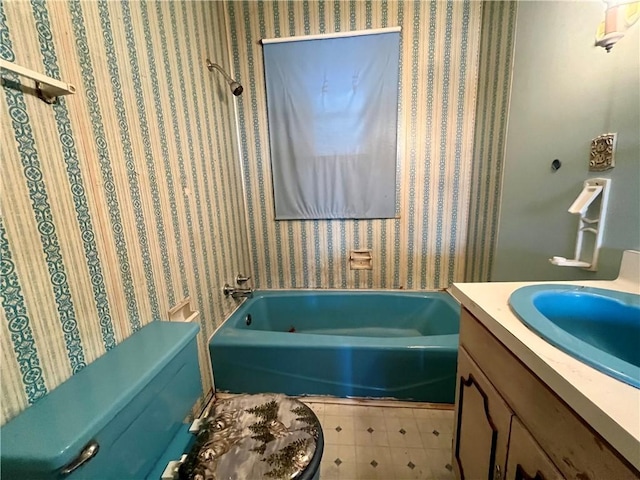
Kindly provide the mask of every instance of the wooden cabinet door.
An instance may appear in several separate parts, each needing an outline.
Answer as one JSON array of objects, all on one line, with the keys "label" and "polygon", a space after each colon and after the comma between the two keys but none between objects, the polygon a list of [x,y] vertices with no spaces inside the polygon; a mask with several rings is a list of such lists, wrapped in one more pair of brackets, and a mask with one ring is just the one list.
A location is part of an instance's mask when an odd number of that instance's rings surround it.
[{"label": "wooden cabinet door", "polygon": [[499,480],[505,470],[506,464],[508,442],[512,412],[464,349],[459,348],[456,402],[456,421],[454,431],[454,441],[453,462],[455,472],[459,479],[474,480]]},{"label": "wooden cabinet door", "polygon": [[511,480],[557,480],[564,479],[564,477],[522,424],[516,416],[512,418],[506,474],[506,479]]},{"label": "wooden cabinet door", "polygon": [[483,372],[536,441],[566,478],[600,480],[640,480],[640,472],[629,463],[623,460],[613,447],[588,425],[545,384],[484,327],[469,311],[463,308],[461,317],[460,336],[461,345],[470,357],[481,366]]}]

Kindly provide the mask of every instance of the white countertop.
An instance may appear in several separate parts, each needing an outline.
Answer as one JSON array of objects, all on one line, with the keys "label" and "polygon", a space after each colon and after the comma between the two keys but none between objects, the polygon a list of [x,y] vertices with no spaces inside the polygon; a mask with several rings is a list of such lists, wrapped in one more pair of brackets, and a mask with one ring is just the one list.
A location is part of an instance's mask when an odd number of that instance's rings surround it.
[{"label": "white countertop", "polygon": [[457,283],[450,289],[450,293],[471,312],[515,355],[634,466],[640,470],[640,390],[615,379],[598,371],[561,351],[544,340],[532,331],[513,314],[508,304],[509,295],[520,287],[538,284],[559,284],[580,285],[639,294],[638,272],[633,268],[613,281]]}]

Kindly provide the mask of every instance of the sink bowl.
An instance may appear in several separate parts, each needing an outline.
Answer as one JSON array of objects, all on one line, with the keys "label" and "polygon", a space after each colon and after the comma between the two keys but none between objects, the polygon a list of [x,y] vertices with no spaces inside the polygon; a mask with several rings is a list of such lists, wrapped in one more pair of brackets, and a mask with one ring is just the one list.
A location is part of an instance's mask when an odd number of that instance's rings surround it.
[{"label": "sink bowl", "polygon": [[640,295],[596,288],[551,284],[543,284],[524,287],[517,290],[510,297],[509,304],[513,312],[534,332],[564,352],[606,374],[640,389]]}]

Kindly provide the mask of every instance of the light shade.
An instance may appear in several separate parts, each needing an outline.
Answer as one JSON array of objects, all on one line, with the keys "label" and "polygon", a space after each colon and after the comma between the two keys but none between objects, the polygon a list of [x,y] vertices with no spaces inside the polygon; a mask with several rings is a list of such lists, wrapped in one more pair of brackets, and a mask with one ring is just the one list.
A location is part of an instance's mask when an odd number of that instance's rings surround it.
[{"label": "light shade", "polygon": [[596,45],[605,48],[608,52],[612,49],[613,45],[623,38],[625,33],[631,26],[637,22],[640,17],[640,2],[631,2],[623,0],[606,0],[605,20],[600,24],[596,33]]}]

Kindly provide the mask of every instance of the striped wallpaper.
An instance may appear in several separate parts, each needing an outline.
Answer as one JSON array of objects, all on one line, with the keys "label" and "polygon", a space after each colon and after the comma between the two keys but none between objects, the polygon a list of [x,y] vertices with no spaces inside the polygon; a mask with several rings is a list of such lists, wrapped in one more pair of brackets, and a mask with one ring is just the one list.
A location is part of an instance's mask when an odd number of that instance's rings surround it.
[{"label": "striped wallpaper", "polygon": [[505,143],[510,94],[513,55],[514,49],[517,2],[504,1],[486,1],[483,10],[476,122],[471,177],[468,236],[465,261],[466,271],[464,280],[469,282],[490,281],[496,243],[505,151]]},{"label": "striped wallpaper", "polygon": [[[471,1],[288,1],[226,2],[225,15],[229,30],[235,75],[246,89],[237,104],[251,253],[251,267],[257,286],[264,288],[315,287],[326,288],[384,288],[433,289],[447,287],[452,281],[464,279],[477,85],[482,3]],[[275,221],[272,187],[262,52],[258,39],[386,27],[401,25],[399,129],[396,200],[397,219],[374,220]],[[348,265],[349,250],[357,248],[372,249],[373,271],[350,271]]]},{"label": "striped wallpaper", "polygon": [[[5,72],[1,104],[0,247],[0,337],[2,369],[0,420],[2,424],[153,319],[166,319],[168,310],[188,295],[201,314],[200,356],[204,391],[212,386],[205,340],[236,305],[221,295],[221,287],[239,272],[252,274],[258,288],[442,288],[459,279],[487,279],[495,233],[515,6],[500,2],[457,1],[187,1],[155,2],[7,0],[0,3],[0,54],[3,58],[74,84],[78,92],[50,106],[35,98],[30,84],[15,90],[17,78]],[[396,220],[275,221],[260,38],[374,28],[401,25],[398,182],[396,188]],[[221,77],[203,68],[208,56],[243,82],[245,93],[233,98]],[[374,271],[349,271],[347,263],[350,248],[372,248]]]},{"label": "striped wallpaper", "polygon": [[[1,115],[2,154],[0,238],[0,324],[2,356],[1,419],[2,424],[150,321],[167,318],[170,308],[188,295],[200,313],[200,351],[204,391],[212,386],[205,340],[236,305],[222,296],[221,287],[239,272],[250,272],[233,96],[220,76],[209,73],[204,64],[206,56],[230,70],[224,4],[195,1],[154,2],[8,0],[0,3],[0,54],[2,58],[76,85],[77,93],[49,106],[33,96],[32,85],[25,83],[24,90],[2,87]],[[3,79],[15,86],[19,78],[3,71]]]}]

